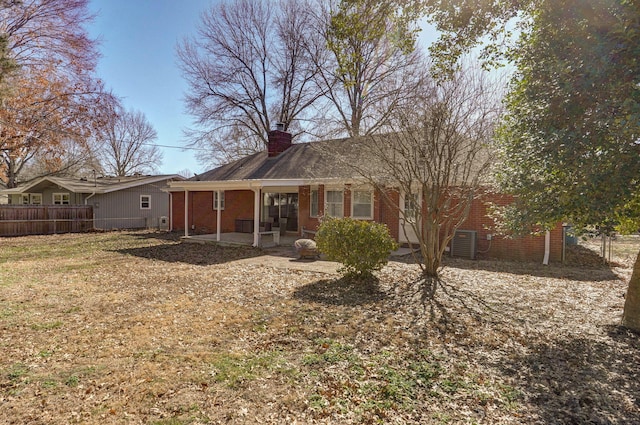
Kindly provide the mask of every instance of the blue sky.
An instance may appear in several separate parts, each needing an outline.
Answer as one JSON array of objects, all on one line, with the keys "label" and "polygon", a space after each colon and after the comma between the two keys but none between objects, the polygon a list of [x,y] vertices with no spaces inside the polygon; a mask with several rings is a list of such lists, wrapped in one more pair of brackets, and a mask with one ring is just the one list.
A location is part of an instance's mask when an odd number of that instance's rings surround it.
[{"label": "blue sky", "polygon": [[[176,44],[185,37],[195,36],[202,12],[210,7],[216,0],[90,0],[90,11],[97,16],[88,29],[91,36],[100,40],[101,59],[98,68],[98,74],[108,88],[122,98],[125,108],[142,111],[158,133],[157,145],[187,147],[181,131],[191,123],[191,117],[184,112],[183,95],[187,88],[177,64]],[[164,174],[179,173],[186,169],[194,173],[200,173],[207,170],[195,158],[196,151],[162,147],[163,161],[158,170]],[[431,29],[421,34],[423,41],[434,35]]]},{"label": "blue sky", "polygon": [[[90,10],[97,15],[93,23],[88,28],[92,37],[100,39],[100,49],[102,56],[98,68],[98,75],[113,92],[122,99],[125,108],[142,111],[158,133],[157,145],[185,146],[182,129],[190,125],[191,118],[184,113],[183,95],[187,87],[178,68],[175,50],[177,42],[186,36],[195,35],[201,13],[211,5],[212,0],[90,0]],[[161,173],[173,174],[188,169],[196,174],[205,171],[195,158],[195,151],[167,148],[161,148],[164,154],[163,163],[158,167]]]}]

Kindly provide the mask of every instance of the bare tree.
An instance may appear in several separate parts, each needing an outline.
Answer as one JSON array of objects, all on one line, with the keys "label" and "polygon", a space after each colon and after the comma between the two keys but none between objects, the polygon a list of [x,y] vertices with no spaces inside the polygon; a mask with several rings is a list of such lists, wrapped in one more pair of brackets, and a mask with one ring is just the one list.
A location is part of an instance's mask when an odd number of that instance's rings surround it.
[{"label": "bare tree", "polygon": [[406,2],[391,0],[341,0],[326,4],[316,17],[316,31],[323,39],[326,49],[323,55],[315,56],[318,60],[318,82],[333,108],[331,118],[333,127],[351,137],[372,134],[378,132],[397,106],[403,103],[417,91],[424,82],[424,62],[421,52],[415,49],[417,8]]},{"label": "bare tree", "polygon": [[21,182],[29,181],[36,178],[49,175],[74,177],[90,175],[95,170],[100,172],[101,167],[93,151],[88,144],[80,144],[73,140],[64,140],[59,143],[55,150],[38,150],[26,161],[22,162],[19,174]]},{"label": "bare tree", "polygon": [[187,138],[196,144],[210,148],[213,157],[205,158],[215,162],[224,161],[262,150],[267,141],[266,134],[278,123],[284,124],[285,130],[291,130],[305,120],[311,106],[322,94],[314,84],[317,69],[311,56],[317,54],[305,44],[306,34],[311,29],[309,8],[305,1],[287,0],[275,1],[229,0],[213,6],[203,14],[197,37],[182,42],[177,49],[178,58],[190,91],[185,96],[187,109],[195,119],[195,127],[186,131]]},{"label": "bare tree", "polygon": [[[404,105],[394,111],[388,122],[392,132],[384,135],[374,135],[364,138],[365,154],[360,153],[360,159],[352,158],[347,160],[367,181],[374,185],[400,213],[404,223],[400,231],[414,233],[420,250],[422,274],[430,282],[437,281],[442,256],[456,229],[467,219],[472,201],[480,195],[487,180],[492,158],[492,138],[496,122],[500,114],[501,85],[489,79],[483,71],[467,69],[459,71],[448,81],[431,81],[426,91],[422,92],[419,102]],[[401,200],[391,195],[400,192]]]},{"label": "bare tree", "polygon": [[154,143],[157,137],[156,131],[147,120],[144,114],[138,111],[127,111],[117,110],[108,120],[98,135],[100,144],[96,152],[104,172],[118,176],[129,176],[138,173],[142,174],[156,171],[162,160],[162,154],[159,149]]}]

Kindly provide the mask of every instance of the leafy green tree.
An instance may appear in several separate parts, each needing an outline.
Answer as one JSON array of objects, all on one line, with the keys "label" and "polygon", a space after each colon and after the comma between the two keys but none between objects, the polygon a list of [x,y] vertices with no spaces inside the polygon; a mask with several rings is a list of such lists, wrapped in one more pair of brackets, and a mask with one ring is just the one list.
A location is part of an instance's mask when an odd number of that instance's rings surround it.
[{"label": "leafy green tree", "polygon": [[[559,220],[568,220],[578,226],[606,224],[628,205],[639,191],[640,175],[640,22],[640,2],[633,0],[571,0],[560,2],[550,0],[506,1],[495,0],[484,2],[465,0],[456,8],[438,8],[436,2],[428,1],[431,15],[447,33],[436,49],[459,42],[458,47],[463,50],[478,44],[482,36],[488,35],[491,42],[484,49],[486,59],[500,52],[497,33],[506,32],[504,24],[518,15],[520,33],[516,46],[505,56],[514,62],[516,70],[506,102],[507,111],[499,137],[501,164],[498,177],[503,188],[516,195],[517,201],[503,216],[513,230],[527,231],[533,225],[548,226]],[[626,298],[623,325],[640,331],[640,255],[636,262]],[[456,53],[441,52],[441,66],[445,69],[453,63]],[[474,4],[484,12],[464,15]]]}]

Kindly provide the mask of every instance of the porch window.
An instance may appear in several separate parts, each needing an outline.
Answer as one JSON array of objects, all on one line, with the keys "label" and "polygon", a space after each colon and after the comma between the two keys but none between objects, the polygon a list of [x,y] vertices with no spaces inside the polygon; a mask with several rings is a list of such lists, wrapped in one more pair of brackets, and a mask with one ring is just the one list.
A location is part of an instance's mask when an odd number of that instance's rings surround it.
[{"label": "porch window", "polygon": [[53,193],[53,204],[56,205],[69,205],[70,203],[70,194],[68,193]]},{"label": "porch window", "polygon": [[140,195],[140,209],[151,209],[151,196],[149,195]]},{"label": "porch window", "polygon": [[354,190],[352,193],[352,217],[358,219],[373,219],[373,191]]},{"label": "porch window", "polygon": [[313,217],[317,217],[319,212],[319,202],[318,189],[312,189],[310,193],[310,216]]},{"label": "porch window", "polygon": [[[213,204],[213,209],[216,210],[221,209],[219,210],[224,210],[225,208],[225,192],[223,191],[217,192],[219,191],[214,191],[213,194],[214,199]],[[220,193],[220,199],[218,199],[218,193]]]},{"label": "porch window", "polygon": [[325,214],[329,216],[338,218],[342,218],[344,214],[343,199],[343,190],[327,190],[325,199],[326,203]]}]

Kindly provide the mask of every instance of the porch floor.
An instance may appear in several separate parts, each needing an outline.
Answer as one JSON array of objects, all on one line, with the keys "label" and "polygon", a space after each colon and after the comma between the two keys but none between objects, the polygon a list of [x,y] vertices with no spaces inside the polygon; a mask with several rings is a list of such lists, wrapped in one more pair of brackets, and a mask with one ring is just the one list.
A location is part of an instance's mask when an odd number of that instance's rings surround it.
[{"label": "porch floor", "polygon": [[[217,235],[215,234],[190,235],[182,238],[183,242],[200,243],[218,243],[222,245],[239,246],[253,246],[254,235],[251,233],[242,233],[232,232],[230,233],[221,233],[219,243],[217,240]],[[280,246],[293,246],[294,242],[301,237],[293,234],[288,234],[280,237]],[[273,247],[275,244],[271,235],[264,235],[262,238],[263,247]]]}]

